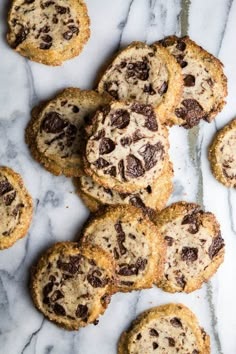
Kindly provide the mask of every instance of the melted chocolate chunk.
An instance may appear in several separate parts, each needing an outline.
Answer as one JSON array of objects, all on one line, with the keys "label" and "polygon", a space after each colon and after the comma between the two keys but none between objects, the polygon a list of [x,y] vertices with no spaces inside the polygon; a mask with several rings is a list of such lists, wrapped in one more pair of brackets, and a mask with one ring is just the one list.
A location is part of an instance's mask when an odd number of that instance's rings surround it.
[{"label": "melted chocolate chunk", "polygon": [[188,247],[183,247],[181,253],[181,259],[184,261],[189,262],[187,263],[191,262],[191,263],[197,260],[198,258],[198,248]]},{"label": "melted chocolate chunk", "polygon": [[183,219],[181,225],[189,224],[187,231],[192,234],[196,234],[199,230],[201,223],[199,219],[198,218],[198,214],[199,212],[202,213],[202,211],[198,209],[197,209],[191,214],[187,214]]},{"label": "melted chocolate chunk", "polygon": [[169,236],[165,236],[165,238],[164,238],[166,242],[166,243],[168,246],[172,246],[174,242],[174,239],[173,238]]},{"label": "melted chocolate chunk", "polygon": [[93,140],[99,141],[97,140],[99,140],[105,136],[105,131],[106,130],[102,129],[100,130],[93,136]]},{"label": "melted chocolate chunk", "polygon": [[127,250],[124,245],[125,239],[126,239],[125,234],[122,227],[120,220],[119,222],[114,225],[115,229],[117,233],[117,241],[120,252],[121,256],[122,255],[126,254]]},{"label": "melted chocolate chunk", "polygon": [[174,347],[175,345],[175,340],[171,337],[166,337],[166,338],[168,341],[168,343],[170,347]]},{"label": "melted chocolate chunk", "polygon": [[224,241],[221,235],[221,233],[219,233],[217,237],[213,239],[212,243],[208,250],[209,257],[212,259],[215,257],[224,246]]},{"label": "melted chocolate chunk", "polygon": [[108,279],[103,279],[103,280],[98,277],[102,275],[100,271],[96,270],[95,270],[90,274],[88,274],[87,279],[90,284],[93,288],[101,288],[106,286],[108,281],[106,280]]},{"label": "melted chocolate chunk", "polygon": [[20,211],[20,209],[24,207],[24,204],[21,203],[17,205],[12,212],[12,216],[16,218]]},{"label": "melted chocolate chunk", "polygon": [[164,81],[160,88],[158,90],[159,95],[161,96],[167,92],[168,87],[168,83],[165,81]]},{"label": "melted chocolate chunk", "polygon": [[81,318],[86,318],[88,315],[88,309],[87,305],[85,305],[79,304],[76,310],[76,317]]},{"label": "melted chocolate chunk", "polygon": [[79,271],[81,258],[83,258],[79,255],[77,256],[70,256],[70,262],[66,263],[67,262],[63,262],[59,259],[57,262],[57,264],[58,268],[71,274],[75,274]]},{"label": "melted chocolate chunk", "polygon": [[111,120],[111,126],[114,126],[119,129],[123,129],[127,127],[129,125],[130,121],[130,115],[128,111],[127,110],[119,109],[120,110],[116,110],[113,114],[112,113],[110,118]]},{"label": "melted chocolate chunk", "polygon": [[102,139],[99,146],[99,153],[102,155],[111,153],[115,148],[115,144],[111,139],[107,138],[102,138]]},{"label": "melted chocolate chunk", "polygon": [[178,107],[175,111],[176,116],[181,118],[185,120],[186,122],[183,126],[186,128],[191,128],[199,123],[200,119],[204,119],[206,116],[206,114],[203,109],[201,105],[194,99],[186,99],[182,101],[182,103],[183,107],[179,108]]},{"label": "melted chocolate chunk", "polygon": [[0,196],[2,196],[7,193],[13,190],[13,186],[6,180],[2,181],[0,183]]},{"label": "melted chocolate chunk", "polygon": [[171,319],[170,322],[173,327],[178,328],[182,328],[182,323],[180,319],[176,317],[175,317]]},{"label": "melted chocolate chunk", "polygon": [[116,168],[117,167],[113,166],[112,167],[104,171],[104,174],[107,174],[113,177],[116,177],[117,173],[116,172]]},{"label": "melted chocolate chunk", "polygon": [[25,41],[27,37],[29,32],[27,28],[22,25],[21,24],[21,28],[20,30],[16,35],[16,37],[14,43],[13,48],[17,48],[21,43]]},{"label": "melted chocolate chunk", "polygon": [[50,299],[54,302],[60,300],[58,299],[64,298],[64,296],[60,290],[56,290],[52,295]]},{"label": "melted chocolate chunk", "polygon": [[149,331],[150,336],[159,337],[159,333],[153,328],[152,327]]},{"label": "melted chocolate chunk", "polygon": [[117,272],[119,275],[126,276],[136,275],[137,273],[137,269],[135,264],[123,264],[118,266],[120,267],[120,268],[118,272]]},{"label": "melted chocolate chunk", "polygon": [[164,153],[164,149],[163,145],[159,142],[157,144],[153,145],[152,145],[148,143],[140,148],[138,152],[143,158],[144,160],[145,165],[145,169],[148,171],[154,167],[160,159],[162,159]]},{"label": "melted chocolate chunk", "polygon": [[138,79],[142,81],[146,81],[149,77],[149,71],[150,69],[148,64],[146,60],[144,61],[131,62],[126,66],[127,74],[127,78],[133,78]]},{"label": "melted chocolate chunk", "polygon": [[186,75],[184,79],[184,86],[188,87],[192,87],[195,86],[195,77],[192,75]]},{"label": "melted chocolate chunk", "polygon": [[56,302],[53,308],[54,313],[60,316],[65,316],[66,314],[66,312],[63,306],[57,303]]},{"label": "melted chocolate chunk", "polygon": [[141,104],[136,102],[136,103],[133,104],[131,108],[132,111],[145,116],[146,117],[145,126],[145,127],[151,131],[156,131],[158,130],[158,126],[156,118],[155,113],[152,106],[151,105],[147,105]]},{"label": "melted chocolate chunk", "polygon": [[50,282],[44,286],[43,291],[43,295],[44,297],[48,297],[49,293],[52,291],[53,287],[54,284],[51,282]]},{"label": "melted chocolate chunk", "polygon": [[110,165],[109,162],[102,158],[98,158],[94,163],[94,165],[95,165],[97,169],[102,169]]},{"label": "melted chocolate chunk", "polygon": [[144,93],[148,93],[150,95],[155,95],[156,93],[156,92],[153,88],[152,84],[145,84],[143,90]]},{"label": "melted chocolate chunk", "polygon": [[118,170],[121,177],[123,181],[126,181],[125,172],[124,165],[124,161],[122,160],[120,160],[118,164]]},{"label": "melted chocolate chunk", "polygon": [[46,113],[44,117],[44,119],[41,126],[42,130],[43,130],[47,133],[49,133],[56,134],[61,132],[68,124],[68,123],[64,121],[59,113],[52,111],[53,112]]},{"label": "melted chocolate chunk", "polygon": [[127,156],[126,161],[126,174],[132,178],[136,178],[144,175],[145,173],[145,171],[140,160],[133,155],[131,154]]}]

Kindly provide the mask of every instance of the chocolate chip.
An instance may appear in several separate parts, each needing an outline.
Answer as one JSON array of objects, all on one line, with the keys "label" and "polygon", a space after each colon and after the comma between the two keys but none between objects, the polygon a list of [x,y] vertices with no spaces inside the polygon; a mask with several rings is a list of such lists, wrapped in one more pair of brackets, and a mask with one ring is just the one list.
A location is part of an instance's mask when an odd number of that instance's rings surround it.
[{"label": "chocolate chip", "polygon": [[69,30],[73,33],[77,35],[78,35],[79,31],[79,28],[73,25],[69,25],[71,26],[68,26]]},{"label": "chocolate chip", "polygon": [[43,295],[44,297],[48,297],[49,293],[52,291],[53,287],[53,283],[51,282],[50,282],[44,286],[43,291]]},{"label": "chocolate chip", "polygon": [[95,165],[97,169],[102,169],[110,165],[109,162],[102,158],[98,158],[93,164]]},{"label": "chocolate chip", "polygon": [[152,84],[145,84],[143,90],[144,93],[148,93],[150,95],[155,95],[156,93],[156,92],[153,88]]},{"label": "chocolate chip", "polygon": [[87,279],[90,284],[93,288],[98,288],[103,287],[107,285],[107,281],[106,279],[102,280],[97,276],[100,276],[101,274],[101,272],[97,270],[94,271],[90,274],[88,274]]},{"label": "chocolate chip", "polygon": [[15,191],[11,192],[11,193],[4,196],[3,199],[4,202],[6,206],[10,206],[14,200],[16,196],[16,191]]},{"label": "chocolate chip", "polygon": [[148,143],[140,148],[138,151],[139,154],[143,157],[145,165],[145,169],[148,171],[154,167],[156,165],[158,161],[162,159],[164,152],[164,148],[161,142],[156,143],[158,144],[152,145],[149,143]]},{"label": "chocolate chip", "polygon": [[164,238],[166,242],[166,243],[168,246],[172,246],[174,241],[174,239],[173,238],[169,236],[165,236]]},{"label": "chocolate chip", "polygon": [[124,166],[124,162],[123,159],[119,161],[118,166],[118,170],[122,180],[125,181],[126,181],[125,172]]},{"label": "chocolate chip", "polygon": [[56,303],[53,308],[53,310],[55,313],[56,314],[60,316],[65,316],[66,314],[66,312],[63,306],[57,303]]},{"label": "chocolate chip", "polygon": [[195,77],[192,75],[186,75],[184,79],[184,86],[188,87],[192,87],[195,86]]},{"label": "chocolate chip", "polygon": [[140,160],[136,157],[133,155],[131,154],[127,156],[126,161],[126,173],[129,177],[134,178],[136,178],[144,175],[145,173],[145,171]]},{"label": "chocolate chip", "polygon": [[144,115],[146,117],[145,126],[145,127],[151,131],[157,131],[158,129],[157,121],[156,118],[155,113],[152,106],[151,105],[147,105],[141,104],[136,102],[132,105],[131,110],[136,113]]},{"label": "chocolate chip", "polygon": [[186,284],[186,281],[184,275],[180,275],[182,276],[179,276],[175,278],[178,285],[184,289]]},{"label": "chocolate chip", "polygon": [[39,48],[43,50],[47,50],[51,48],[52,44],[53,43],[40,43]]},{"label": "chocolate chip", "polygon": [[214,238],[211,245],[208,250],[209,257],[212,259],[215,257],[224,246],[224,241],[221,235],[221,233],[219,233],[217,237]]},{"label": "chocolate chip", "polygon": [[81,256],[79,255],[77,256],[70,256],[70,261],[68,263],[64,262],[63,262],[59,259],[57,262],[57,264],[58,268],[71,274],[76,274],[79,270],[80,266]]},{"label": "chocolate chip", "polygon": [[159,347],[158,343],[154,342],[152,343],[153,349],[153,350],[157,349]]},{"label": "chocolate chip", "polygon": [[184,261],[189,262],[187,263],[191,262],[191,263],[197,260],[198,258],[198,248],[188,247],[183,247],[181,253],[181,259]]},{"label": "chocolate chip", "polygon": [[183,51],[186,49],[186,45],[185,42],[181,41],[183,40],[178,40],[176,47],[178,50]]},{"label": "chocolate chip", "polygon": [[73,105],[72,109],[73,113],[78,113],[80,110],[78,106],[74,105]]},{"label": "chocolate chip", "polygon": [[111,120],[111,126],[114,126],[119,129],[123,129],[127,127],[129,125],[130,121],[130,115],[128,111],[126,110],[120,109],[118,110],[117,110],[112,114],[110,118]]},{"label": "chocolate chip", "polygon": [[79,304],[76,310],[76,317],[81,318],[86,318],[88,315],[88,309],[87,305],[85,305]]},{"label": "chocolate chip", "polygon": [[123,265],[119,265],[119,269],[120,268],[117,273],[120,275],[125,276],[137,275],[137,269],[135,264],[121,264]]},{"label": "chocolate chip", "polygon": [[100,140],[99,149],[99,153],[102,155],[111,153],[115,148],[115,144],[111,139],[107,138],[102,138],[101,142]]},{"label": "chocolate chip", "polygon": [[125,234],[122,227],[120,220],[119,222],[117,222],[114,226],[115,229],[117,234],[117,241],[120,252],[121,256],[122,255],[126,254],[127,250],[124,245],[125,239]]},{"label": "chocolate chip", "polygon": [[63,34],[64,39],[69,40],[73,37],[73,32],[70,30],[69,30],[64,33]]},{"label": "chocolate chip", "polygon": [[0,183],[0,196],[2,196],[7,193],[13,190],[13,186],[6,180],[2,181]]},{"label": "chocolate chip", "polygon": [[15,42],[14,40],[13,48],[17,48],[21,43],[25,41],[27,37],[29,32],[27,28],[22,25],[21,26],[21,27],[19,31],[16,35]]},{"label": "chocolate chip", "polygon": [[166,337],[166,338],[168,341],[168,343],[170,347],[174,347],[175,345],[175,340],[171,337]]},{"label": "chocolate chip", "polygon": [[184,59],[184,56],[182,55],[179,55],[175,56],[175,57],[177,61],[181,67],[182,68],[186,67],[188,64]]},{"label": "chocolate chip", "polygon": [[45,35],[40,38],[45,42],[48,43],[52,42],[52,37],[49,35]]},{"label": "chocolate chip", "polygon": [[44,117],[44,119],[41,126],[42,130],[43,130],[47,133],[51,133],[54,134],[59,133],[69,124],[63,120],[60,114],[54,111],[51,112],[47,113],[46,113]]},{"label": "chocolate chip", "polygon": [[52,295],[50,298],[53,302],[54,302],[62,298],[64,298],[64,296],[60,290],[56,290]]},{"label": "chocolate chip", "polygon": [[66,7],[61,6],[57,5],[56,4],[55,8],[58,14],[65,14],[67,11]]},{"label": "chocolate chip", "polygon": [[138,333],[136,337],[137,340],[140,340],[142,337],[141,333]]},{"label": "chocolate chip", "polygon": [[113,166],[112,167],[104,171],[104,174],[107,174],[113,177],[116,177],[117,173],[116,172],[116,168],[117,167]]},{"label": "chocolate chip", "polygon": [[159,337],[159,333],[153,328],[152,327],[149,331],[150,336]]},{"label": "chocolate chip", "polygon": [[182,328],[182,323],[180,319],[176,317],[175,317],[171,319],[170,322],[173,327],[178,328]]},{"label": "chocolate chip", "polygon": [[158,90],[159,95],[161,96],[167,92],[168,86],[167,82],[165,81],[164,81],[160,88]]}]

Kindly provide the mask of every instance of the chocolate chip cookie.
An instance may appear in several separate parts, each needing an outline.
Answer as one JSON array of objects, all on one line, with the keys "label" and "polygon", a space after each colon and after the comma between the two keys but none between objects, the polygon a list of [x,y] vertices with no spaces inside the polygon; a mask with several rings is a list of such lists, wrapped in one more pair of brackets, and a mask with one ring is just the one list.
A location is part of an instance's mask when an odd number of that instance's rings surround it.
[{"label": "chocolate chip cookie", "polygon": [[8,248],[14,244],[18,240],[25,236],[29,228],[31,222],[33,210],[33,206],[32,199],[25,187],[22,179],[20,175],[11,169],[7,167],[0,167],[0,213],[1,217],[0,230],[0,250]]},{"label": "chocolate chip cookie", "polygon": [[183,202],[179,202],[171,205],[160,212],[156,217],[155,222],[166,243],[167,249],[167,253],[164,268],[164,273],[162,279],[157,282],[157,285],[167,292],[184,292],[189,293],[201,287],[204,282],[208,281],[211,276],[215,273],[224,259],[224,241],[221,235],[220,227],[214,215],[208,212],[204,212],[198,204]]},{"label": "chocolate chip cookie", "polygon": [[135,100],[141,103],[148,104],[152,104],[157,110],[161,119],[165,120],[169,113],[172,112],[179,102],[182,93],[183,85],[183,80],[180,67],[166,49],[160,45],[156,44],[152,46],[148,46],[141,42],[134,42],[119,53],[104,73],[98,85],[98,91],[102,93],[104,91],[111,95],[116,100]]},{"label": "chocolate chip cookie", "polygon": [[93,212],[98,211],[102,205],[129,204],[141,209],[143,212],[151,218],[154,216],[155,212],[164,208],[173,190],[173,185],[172,180],[173,174],[173,170],[171,162],[169,162],[164,169],[163,174],[155,181],[150,185],[136,193],[120,193],[110,189],[105,188],[95,182],[89,177],[84,175],[75,181],[77,192],[89,209]]},{"label": "chocolate chip cookie", "polygon": [[89,130],[89,136],[86,146],[85,171],[87,175],[91,176],[94,181],[106,188],[113,189],[119,192],[131,193],[142,189],[153,183],[156,179],[162,175],[168,156],[168,150],[169,146],[167,129],[159,121],[152,106],[143,104],[136,102],[115,102],[115,101],[97,112],[93,118],[93,124]]},{"label": "chocolate chip cookie", "polygon": [[217,113],[221,111],[225,103],[224,100],[227,94],[227,80],[223,72],[223,64],[216,58],[194,42],[188,37],[179,38],[175,36],[171,36],[159,41],[176,59],[182,69],[184,80],[184,88],[180,104],[175,109],[174,114],[169,117],[169,124],[177,124],[182,126],[185,128],[191,128],[199,124],[200,120],[204,120],[210,122],[214,119]]},{"label": "chocolate chip cookie", "polygon": [[51,321],[55,322],[56,324],[69,330],[76,330],[96,321],[99,315],[103,314],[109,303],[111,294],[110,289],[111,285],[114,280],[113,276],[114,272],[114,268],[110,257],[98,248],[87,247],[79,248],[77,243],[69,242],[63,242],[53,245],[41,258],[36,267],[33,268],[31,282],[32,296],[36,307]]},{"label": "chocolate chip cookie", "polygon": [[216,179],[227,187],[236,188],[236,119],[234,119],[216,134],[209,148],[208,156],[211,166],[212,171]]},{"label": "chocolate chip cookie", "polygon": [[93,113],[101,106],[110,101],[109,97],[100,95],[94,91],[83,91],[77,88],[67,88],[59,94],[53,99],[42,105],[32,110],[32,118],[26,130],[26,141],[34,158],[44,166],[47,170],[56,175],[63,174],[68,177],[83,175],[82,168],[82,158],[84,147],[84,134],[83,129],[85,121],[89,121]]},{"label": "chocolate chip cookie", "polygon": [[7,35],[7,39],[10,46],[22,55],[34,61],[48,65],[61,65],[66,60],[77,56],[82,50],[84,45],[88,40],[90,35],[89,24],[89,19],[86,6],[82,0],[13,0],[8,18],[9,30]]},{"label": "chocolate chip cookie", "polygon": [[163,270],[163,263],[165,255],[165,244],[155,225],[138,209],[132,206],[124,206],[115,206],[108,208],[103,212],[93,215],[84,228],[80,241],[81,245],[86,243],[101,247],[105,251],[110,253],[115,261],[116,269],[116,274],[118,281],[117,290],[126,292],[139,289],[147,288],[151,287],[154,282],[161,278]]},{"label": "chocolate chip cookie", "polygon": [[210,354],[210,338],[200,326],[196,317],[188,308],[181,304],[168,304],[157,307],[155,307],[142,313],[132,324],[130,328],[122,334],[118,346],[118,354],[147,354],[151,353],[186,354]]}]

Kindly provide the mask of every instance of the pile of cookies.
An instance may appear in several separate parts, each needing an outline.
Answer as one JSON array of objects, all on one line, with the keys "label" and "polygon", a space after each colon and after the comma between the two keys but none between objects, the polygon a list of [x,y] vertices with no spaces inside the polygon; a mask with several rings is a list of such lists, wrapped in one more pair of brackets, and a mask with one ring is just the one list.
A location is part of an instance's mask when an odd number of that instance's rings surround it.
[{"label": "pile of cookies", "polygon": [[[75,330],[92,323],[97,324],[98,318],[105,310],[113,294],[119,291],[124,292],[149,288],[155,285],[167,292],[191,292],[197,289],[214,274],[224,259],[224,241],[221,235],[219,224],[213,214],[202,210],[199,205],[182,201],[165,207],[172,190],[173,167],[169,157],[168,126],[177,125],[189,129],[203,121],[211,122],[222,109],[227,92],[227,82],[221,62],[187,37],[170,36],[151,45],[136,42],[119,52],[99,78],[96,90],[84,91],[77,88],[68,88],[49,101],[42,103],[32,111],[32,118],[26,129],[26,140],[33,157],[54,175],[73,177],[78,194],[93,213],[75,242],[65,242],[57,243],[44,253],[33,270],[31,284],[32,294],[35,305],[48,319],[69,330]],[[77,55],[89,36],[89,21],[86,8],[81,0],[71,1],[65,6],[64,1],[15,0],[10,11],[8,40],[11,46],[28,58],[50,65],[60,65],[62,61]],[[210,353],[209,337],[199,325],[194,315],[182,305],[169,304],[148,311],[141,315],[121,337],[118,348],[119,354],[144,353],[170,351],[197,354]],[[32,215],[32,201],[19,175],[10,169],[2,167],[0,171],[0,208],[4,221],[0,228],[0,249],[7,248],[27,233]],[[209,155],[215,176],[227,186],[236,186],[236,167],[232,154],[236,139],[234,122],[217,136],[210,149]]]}]

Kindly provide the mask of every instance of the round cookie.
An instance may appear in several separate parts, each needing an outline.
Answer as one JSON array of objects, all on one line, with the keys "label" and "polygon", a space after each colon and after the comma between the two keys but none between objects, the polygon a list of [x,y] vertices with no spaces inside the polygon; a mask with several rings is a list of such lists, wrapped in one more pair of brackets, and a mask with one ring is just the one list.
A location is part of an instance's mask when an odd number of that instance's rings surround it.
[{"label": "round cookie", "polygon": [[93,180],[106,188],[113,189],[119,192],[132,192],[137,191],[150,185],[162,174],[168,157],[168,151],[169,145],[167,128],[161,125],[153,108],[151,105],[146,105],[136,102],[117,102],[113,102],[97,112],[93,118],[93,125],[89,127],[88,140],[86,146],[85,169],[85,173],[93,178]]},{"label": "round cookie", "polygon": [[8,19],[9,31],[7,35],[7,39],[10,46],[22,55],[34,61],[52,66],[61,65],[66,60],[75,57],[82,51],[84,44],[88,41],[90,34],[89,26],[90,22],[87,12],[87,8],[83,0],[13,0]]},{"label": "round cookie", "polygon": [[28,231],[31,222],[33,210],[33,206],[32,199],[25,187],[22,179],[20,175],[11,169],[7,167],[0,167],[0,213],[1,217],[0,230],[0,250],[8,248],[14,244],[18,240],[25,236]]},{"label": "round cookie", "polygon": [[115,291],[121,291],[126,292],[151,287],[154,282],[161,278],[163,270],[163,265],[165,254],[165,244],[155,225],[138,209],[131,206],[120,205],[108,208],[103,212],[93,215],[83,229],[80,241],[81,246],[85,243],[91,244],[95,247],[100,247],[105,251],[110,253],[114,260],[116,268],[117,284]]},{"label": "round cookie", "polygon": [[216,179],[227,187],[236,188],[236,134],[236,119],[234,119],[216,134],[209,148],[208,156],[211,166],[212,171]]},{"label": "round cookie", "polygon": [[83,91],[77,88],[67,88],[51,100],[45,104],[35,108],[32,112],[32,118],[27,127],[25,138],[28,145],[34,158],[44,166],[47,170],[56,175],[63,174],[68,177],[83,175],[82,158],[84,147],[84,134],[83,129],[85,121],[90,120],[90,116],[101,106],[110,100],[108,96],[102,96],[94,91]]},{"label": "round cookie", "polygon": [[177,354],[210,354],[210,337],[200,326],[196,317],[188,308],[181,304],[168,304],[157,307],[155,307],[142,313],[132,324],[130,328],[121,335],[118,345],[118,354],[150,354],[154,353],[161,354]]},{"label": "round cookie", "polygon": [[32,295],[35,305],[48,319],[56,324],[69,330],[76,330],[90,323],[97,323],[97,319],[99,315],[103,314],[110,301],[111,285],[114,281],[114,269],[112,259],[106,254],[98,248],[88,247],[79,248],[78,243],[70,242],[61,242],[54,245],[42,256],[37,265],[33,269],[31,283]]},{"label": "round cookie", "polygon": [[89,177],[84,175],[76,180],[75,183],[77,188],[77,192],[89,209],[93,212],[98,211],[102,205],[130,204],[140,209],[151,218],[154,216],[155,212],[164,208],[173,190],[173,185],[172,181],[173,173],[172,163],[170,161],[166,166],[161,176],[149,186],[136,193],[119,193],[113,190],[105,188],[95,182]]},{"label": "round cookie", "polygon": [[204,282],[208,281],[211,276],[215,273],[224,259],[224,241],[221,236],[220,227],[214,215],[208,212],[204,212],[198,204],[183,202],[177,202],[166,208],[159,213],[154,221],[167,245],[167,250],[166,259],[164,267],[163,277],[157,282],[157,286],[168,292],[184,292],[189,293],[201,287]]},{"label": "round cookie", "polygon": [[159,42],[174,56],[182,69],[182,73],[184,78],[184,88],[180,104],[176,108],[174,113],[169,117],[168,122],[170,125],[175,124],[181,125],[185,128],[191,128],[199,123],[202,119],[210,123],[214,119],[218,112],[222,110],[225,103],[224,99],[227,95],[227,79],[223,72],[223,64],[216,58],[194,42],[188,37],[179,38],[175,36],[170,36]]},{"label": "round cookie", "polygon": [[149,46],[141,42],[133,42],[126,48],[118,53],[101,78],[98,87],[99,93],[107,92],[116,100],[124,101],[129,100],[134,100],[144,104],[152,104],[159,114],[159,118],[164,120],[172,112],[179,102],[182,93],[183,85],[183,80],[181,70],[176,62],[166,49],[157,44]]}]

